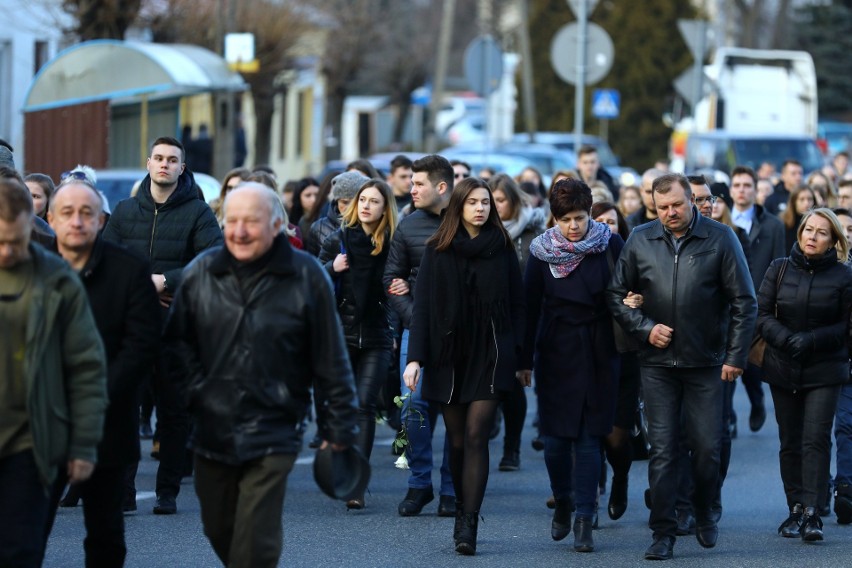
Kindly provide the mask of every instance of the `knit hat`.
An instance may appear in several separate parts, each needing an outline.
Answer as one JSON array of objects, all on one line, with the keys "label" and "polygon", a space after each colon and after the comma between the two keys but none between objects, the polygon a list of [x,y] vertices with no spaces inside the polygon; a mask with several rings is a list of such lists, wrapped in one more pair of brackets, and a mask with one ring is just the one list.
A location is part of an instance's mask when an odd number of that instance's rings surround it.
[{"label": "knit hat", "polygon": [[6,167],[14,170],[15,166],[13,154],[9,149],[4,146],[0,145],[0,167]]},{"label": "knit hat", "polygon": [[332,181],[332,200],[346,199],[350,200],[354,198],[358,191],[369,179],[361,173],[357,171],[348,171],[335,176]]}]

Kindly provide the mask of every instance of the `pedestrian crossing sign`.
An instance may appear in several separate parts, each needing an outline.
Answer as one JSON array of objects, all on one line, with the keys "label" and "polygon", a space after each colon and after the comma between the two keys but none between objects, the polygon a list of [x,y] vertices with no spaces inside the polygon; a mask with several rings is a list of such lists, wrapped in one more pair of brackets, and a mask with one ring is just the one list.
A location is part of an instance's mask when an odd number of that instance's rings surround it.
[{"label": "pedestrian crossing sign", "polygon": [[594,89],[592,99],[592,113],[594,117],[601,119],[613,119],[619,117],[620,101],[620,96],[619,91],[612,89]]}]

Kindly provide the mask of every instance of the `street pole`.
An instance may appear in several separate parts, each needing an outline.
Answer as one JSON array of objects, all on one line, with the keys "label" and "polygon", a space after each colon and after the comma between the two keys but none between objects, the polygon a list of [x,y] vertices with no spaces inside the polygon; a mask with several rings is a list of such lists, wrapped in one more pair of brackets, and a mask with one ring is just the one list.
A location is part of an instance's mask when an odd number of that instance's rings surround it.
[{"label": "street pole", "polygon": [[529,135],[529,142],[534,143],[537,130],[533,80],[533,65],[529,32],[529,13],[528,0],[519,0],[521,17],[521,27],[519,39],[522,56],[522,78],[523,100],[525,123],[526,128]]},{"label": "street pole", "polygon": [[437,144],[435,129],[435,118],[440,106],[443,93],[453,27],[455,8],[455,0],[444,0],[442,21],[439,36],[439,43],[433,87],[429,108],[429,115],[427,123],[427,132],[426,149],[427,153],[435,153]]},{"label": "street pole", "polygon": [[707,22],[702,19],[699,28],[699,32],[697,49],[697,53],[694,58],[694,84],[692,112],[693,124],[693,130],[697,131],[698,127],[697,120],[697,109],[698,103],[701,99],[703,84],[703,54],[705,53],[707,36]]},{"label": "street pole", "polygon": [[576,81],[574,131],[575,143],[574,150],[576,155],[579,151],[582,144],[582,139],[584,127],[584,98],[585,86],[587,39],[587,25],[588,21],[587,4],[587,0],[580,0],[577,12],[578,20],[577,78]]}]

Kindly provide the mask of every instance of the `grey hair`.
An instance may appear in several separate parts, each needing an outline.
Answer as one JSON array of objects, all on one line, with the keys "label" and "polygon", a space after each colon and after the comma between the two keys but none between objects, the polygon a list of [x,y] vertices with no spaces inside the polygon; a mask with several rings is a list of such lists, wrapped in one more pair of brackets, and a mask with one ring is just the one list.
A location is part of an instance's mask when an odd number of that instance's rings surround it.
[{"label": "grey hair", "polygon": [[108,208],[108,203],[106,203],[106,197],[86,180],[78,180],[69,178],[66,182],[59,184],[56,188],[48,205],[48,209],[51,213],[55,212],[55,207],[56,197],[64,190],[69,187],[76,186],[82,187],[88,189],[96,198],[98,206],[97,214],[100,215],[104,213]]},{"label": "grey hair", "polygon": [[256,182],[247,182],[241,183],[233,190],[226,195],[223,207],[223,211],[227,214],[227,206],[229,201],[238,190],[250,189],[263,196],[267,203],[267,207],[270,214],[270,226],[273,226],[280,219],[282,223],[282,227],[287,227],[288,223],[288,218],[280,199],[274,190],[263,184]]}]

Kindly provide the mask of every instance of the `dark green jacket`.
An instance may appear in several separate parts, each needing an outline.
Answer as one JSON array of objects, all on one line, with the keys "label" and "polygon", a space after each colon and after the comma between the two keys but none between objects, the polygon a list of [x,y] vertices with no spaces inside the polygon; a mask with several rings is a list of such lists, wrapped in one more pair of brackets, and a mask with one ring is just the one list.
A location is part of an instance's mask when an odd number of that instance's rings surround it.
[{"label": "dark green jacket", "polygon": [[174,292],[182,280],[182,269],[197,255],[210,247],[223,244],[223,236],[215,215],[208,205],[199,197],[199,190],[189,169],[179,176],[177,187],[164,204],[157,207],[151,195],[151,175],[145,177],[136,196],[122,201],[115,207],[103,234],[105,240],[123,245],[150,261],[153,274],[165,274],[168,289]]},{"label": "dark green jacket", "polygon": [[106,387],[106,359],[103,345],[94,321],[84,287],[76,274],[62,259],[36,244],[30,244],[34,267],[33,288],[26,333],[25,379],[27,383],[29,424],[34,444],[34,456],[43,483],[46,487],[54,481],[57,469],[72,458],[96,462],[96,448],[102,436],[103,418],[107,402]]}]

